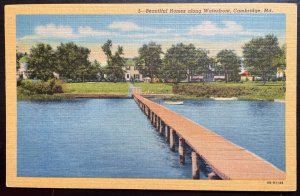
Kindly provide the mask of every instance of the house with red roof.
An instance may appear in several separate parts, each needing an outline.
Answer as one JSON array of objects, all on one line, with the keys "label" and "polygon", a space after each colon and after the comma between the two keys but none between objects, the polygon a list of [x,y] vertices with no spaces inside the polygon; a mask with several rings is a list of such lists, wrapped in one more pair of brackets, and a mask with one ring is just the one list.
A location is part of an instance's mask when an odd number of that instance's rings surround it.
[{"label": "house with red roof", "polygon": [[239,74],[241,78],[241,81],[253,81],[253,77],[249,71],[245,70],[244,70]]}]

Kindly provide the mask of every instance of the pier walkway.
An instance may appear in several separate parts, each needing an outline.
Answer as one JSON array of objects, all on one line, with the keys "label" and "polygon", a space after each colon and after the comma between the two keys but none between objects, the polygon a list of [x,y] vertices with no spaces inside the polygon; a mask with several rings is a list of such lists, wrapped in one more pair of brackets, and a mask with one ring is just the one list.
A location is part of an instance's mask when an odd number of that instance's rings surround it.
[{"label": "pier walkway", "polygon": [[[169,143],[171,151],[178,150],[180,163],[185,165],[186,144],[191,148],[192,168],[192,179],[200,179],[200,174],[199,161],[204,160],[209,166],[214,171],[208,175],[209,179],[246,180],[252,179],[267,180],[283,180],[285,176],[284,172],[275,167],[270,163],[247,150],[225,139],[219,135],[180,115],[164,107],[145,98],[138,94],[133,94],[134,99],[141,109],[150,120],[159,133],[164,135]],[[175,140],[178,136],[178,142]]]}]

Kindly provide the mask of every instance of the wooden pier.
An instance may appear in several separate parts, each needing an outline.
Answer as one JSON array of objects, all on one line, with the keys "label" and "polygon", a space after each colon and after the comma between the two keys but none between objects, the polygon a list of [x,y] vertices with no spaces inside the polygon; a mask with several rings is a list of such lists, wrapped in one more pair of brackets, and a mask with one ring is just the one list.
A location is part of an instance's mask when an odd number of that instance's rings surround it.
[{"label": "wooden pier", "polygon": [[[178,151],[180,164],[185,164],[186,144],[191,148],[192,170],[192,179],[200,179],[200,171],[199,162],[203,159],[207,165],[208,164],[213,171],[208,175],[208,179],[245,180],[257,179],[262,180],[283,180],[285,176],[284,172],[274,166],[270,163],[245,149],[225,139],[219,135],[180,115],[164,107],[145,98],[138,94],[133,94],[133,98],[160,134],[163,134],[169,144],[172,151],[176,151],[176,145]],[[175,144],[175,136],[178,136],[178,145]]]}]

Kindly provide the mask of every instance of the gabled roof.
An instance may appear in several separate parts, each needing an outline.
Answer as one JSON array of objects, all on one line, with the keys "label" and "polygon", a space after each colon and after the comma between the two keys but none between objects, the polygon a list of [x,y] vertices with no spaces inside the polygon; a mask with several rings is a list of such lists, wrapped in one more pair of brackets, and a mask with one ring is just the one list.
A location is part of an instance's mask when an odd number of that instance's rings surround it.
[{"label": "gabled roof", "polygon": [[249,71],[245,70],[239,74],[241,75],[239,76],[246,76],[250,77],[251,75],[251,73]]}]

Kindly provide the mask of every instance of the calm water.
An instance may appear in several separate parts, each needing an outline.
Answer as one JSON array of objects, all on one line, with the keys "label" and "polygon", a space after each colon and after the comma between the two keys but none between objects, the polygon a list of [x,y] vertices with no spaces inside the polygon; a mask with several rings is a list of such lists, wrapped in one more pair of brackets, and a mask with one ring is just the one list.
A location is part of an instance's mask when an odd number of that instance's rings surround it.
[{"label": "calm water", "polygon": [[285,127],[284,118],[284,103],[260,101],[185,101],[183,105],[168,105],[163,102],[165,101],[157,100],[153,100],[164,106],[184,116],[226,138],[234,143],[239,145],[267,160],[282,170],[285,170],[285,138],[284,125]]},{"label": "calm water", "polygon": [[[148,120],[132,99],[78,99],[58,102],[18,102],[18,145],[17,176],[26,176],[112,177],[151,178],[191,178],[191,168],[190,159],[187,159],[187,164],[183,166],[178,165],[178,154],[170,151],[163,138],[153,129]],[[284,104],[280,103],[266,102],[211,101],[188,101],[182,106],[166,106],[177,112],[210,129],[266,159],[278,167],[284,170]],[[163,101],[157,100],[163,104]],[[203,178],[205,174],[201,174]]]}]

